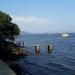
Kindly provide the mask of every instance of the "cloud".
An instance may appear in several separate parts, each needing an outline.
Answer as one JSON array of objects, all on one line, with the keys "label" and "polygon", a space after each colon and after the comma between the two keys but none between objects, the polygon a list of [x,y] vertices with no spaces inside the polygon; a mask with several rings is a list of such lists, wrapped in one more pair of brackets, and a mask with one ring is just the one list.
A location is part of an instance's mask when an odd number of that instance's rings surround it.
[{"label": "cloud", "polygon": [[24,16],[12,16],[13,22],[17,24],[20,28],[21,31],[36,32],[38,33],[39,31],[39,33],[42,32],[48,32],[46,31],[51,32],[71,32],[75,31],[74,27],[75,23],[73,19],[71,20],[62,20],[62,21],[57,19],[53,19],[40,17],[26,16],[22,17]]},{"label": "cloud", "polygon": [[40,24],[38,25],[43,24],[49,24],[50,23],[48,19],[44,18],[35,17],[29,16],[25,17],[13,17],[13,22],[19,23],[23,23],[32,25],[33,24],[37,25]]},{"label": "cloud", "polygon": [[52,31],[53,30],[54,32],[57,28],[58,31],[58,27],[60,29],[59,23],[58,25],[56,22],[57,21],[54,21],[49,18],[38,17],[28,16],[22,17],[24,16],[12,16],[12,18],[13,22],[17,24],[19,27],[21,31],[26,31],[34,33],[36,32],[36,33],[40,32],[39,33],[43,32]]}]

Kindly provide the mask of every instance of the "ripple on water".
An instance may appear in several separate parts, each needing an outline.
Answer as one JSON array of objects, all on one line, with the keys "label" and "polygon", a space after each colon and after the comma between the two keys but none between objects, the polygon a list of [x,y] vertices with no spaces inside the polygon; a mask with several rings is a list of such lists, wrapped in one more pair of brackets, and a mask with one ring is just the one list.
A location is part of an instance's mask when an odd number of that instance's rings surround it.
[{"label": "ripple on water", "polygon": [[75,42],[75,34],[69,38],[67,39],[62,38],[59,34],[55,35],[32,35],[24,36],[21,38],[25,40],[26,43],[28,41],[29,43],[32,39],[33,41],[31,42],[32,44],[34,40],[34,43],[34,44],[38,42],[38,40],[40,44],[45,43],[50,43],[50,42],[52,43],[54,47],[52,52],[50,53],[52,54],[47,54],[47,48],[45,47],[41,48],[41,53],[37,55],[35,53],[34,48],[27,48],[27,52],[28,50],[31,54],[28,56],[24,58],[23,58],[19,61],[21,66],[22,66],[23,70],[22,75],[75,75],[75,46],[74,48]]}]

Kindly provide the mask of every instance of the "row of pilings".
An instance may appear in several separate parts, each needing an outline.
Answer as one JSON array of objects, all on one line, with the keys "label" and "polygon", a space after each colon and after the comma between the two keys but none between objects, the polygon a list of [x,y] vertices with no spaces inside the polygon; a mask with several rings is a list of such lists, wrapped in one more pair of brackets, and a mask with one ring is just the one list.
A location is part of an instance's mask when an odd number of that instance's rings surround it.
[{"label": "row of pilings", "polygon": [[50,53],[51,52],[53,48],[52,44],[45,44],[39,45],[41,44],[37,45],[39,44],[33,45],[27,45],[23,43],[25,42],[22,41],[18,41],[20,42],[17,42],[18,47],[21,48],[34,47],[35,51],[35,53],[40,53],[40,49],[41,51],[40,47],[43,46],[47,46],[47,52]]}]

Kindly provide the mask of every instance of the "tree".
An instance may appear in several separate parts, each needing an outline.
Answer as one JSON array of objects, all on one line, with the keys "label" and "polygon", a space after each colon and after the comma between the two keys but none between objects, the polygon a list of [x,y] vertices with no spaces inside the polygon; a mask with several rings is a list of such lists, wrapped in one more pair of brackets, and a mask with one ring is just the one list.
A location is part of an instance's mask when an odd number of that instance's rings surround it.
[{"label": "tree", "polygon": [[0,12],[0,38],[4,40],[14,40],[16,36],[18,36],[20,34],[20,30],[17,24],[16,24],[12,22],[12,18],[7,14],[1,11]]}]

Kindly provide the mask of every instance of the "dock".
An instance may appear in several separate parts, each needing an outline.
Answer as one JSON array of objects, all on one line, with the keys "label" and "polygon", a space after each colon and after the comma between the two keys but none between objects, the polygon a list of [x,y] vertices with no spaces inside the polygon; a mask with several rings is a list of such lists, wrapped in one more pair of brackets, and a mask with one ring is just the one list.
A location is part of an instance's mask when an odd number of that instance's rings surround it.
[{"label": "dock", "polygon": [[0,58],[0,75],[16,75],[16,73],[15,72],[11,70],[11,67],[10,69],[6,63],[5,65],[5,61],[4,63]]}]

